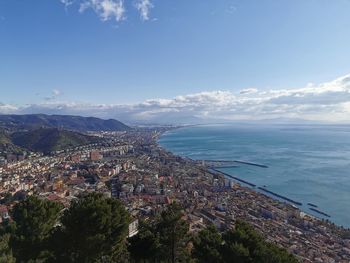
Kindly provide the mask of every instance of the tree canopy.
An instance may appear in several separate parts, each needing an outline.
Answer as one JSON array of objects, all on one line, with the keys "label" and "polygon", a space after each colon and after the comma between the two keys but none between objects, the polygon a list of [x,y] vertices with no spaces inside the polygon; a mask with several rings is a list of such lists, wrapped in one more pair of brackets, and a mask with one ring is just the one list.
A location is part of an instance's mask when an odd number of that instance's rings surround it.
[{"label": "tree canopy", "polygon": [[97,262],[101,261],[114,262],[124,262],[123,254],[126,250],[126,238],[128,234],[129,214],[120,202],[117,199],[107,198],[101,194],[93,193],[84,196],[72,203],[69,209],[67,209],[61,219],[61,226],[55,234],[58,249],[59,248],[63,249],[57,253],[57,260],[62,260],[65,262]]},{"label": "tree canopy", "polygon": [[200,262],[214,263],[223,261],[222,256],[222,249],[223,241],[221,235],[213,225],[210,225],[209,227],[199,232],[197,236],[194,237],[193,242],[194,247],[193,252],[193,257],[197,259]]},{"label": "tree canopy", "polygon": [[297,263],[296,258],[283,249],[273,244],[269,243],[248,224],[238,220],[235,225],[235,229],[224,232],[220,232],[212,225],[195,234],[189,232],[189,225],[183,218],[183,212],[180,206],[175,203],[171,204],[152,220],[142,221],[139,226],[138,234],[128,239],[129,214],[121,203],[116,199],[106,197],[102,194],[90,193],[82,196],[71,203],[70,207],[66,209],[59,203],[32,196],[16,204],[11,213],[12,221],[3,222],[0,229],[0,262],[30,262],[34,263],[45,262],[72,262],[93,263],[97,262],[120,263],[124,262],[161,263],[189,262],[208,263],[224,263],[228,262],[243,263],[259,262],[264,263]]},{"label": "tree canopy", "polygon": [[201,231],[194,239],[193,246],[194,244],[193,252],[192,254],[196,261],[201,263],[208,262],[219,262],[252,263],[256,262],[267,263],[298,263],[297,259],[285,250],[273,244],[266,242],[261,235],[256,232],[250,225],[245,222],[238,220],[235,225],[235,229],[227,231],[221,234],[212,226],[209,227]]},{"label": "tree canopy", "polygon": [[189,239],[188,231],[189,229],[187,222],[182,219],[183,213],[180,206],[175,203],[169,205],[167,209],[163,211],[157,219],[153,222],[148,223],[144,222],[140,225],[139,234],[130,239],[129,251],[132,257],[136,262],[140,262],[144,261],[149,262],[184,262],[187,257],[189,256],[186,249]]},{"label": "tree canopy", "polygon": [[16,204],[13,209],[11,215],[13,222],[8,226],[9,228],[10,236],[9,243],[12,249],[14,255],[18,262],[27,262],[33,259],[38,259],[47,254],[48,248],[48,242],[51,232],[58,221],[59,214],[63,207],[60,203],[48,201],[48,200],[39,198],[35,196],[29,196],[27,199]]},{"label": "tree canopy", "polygon": [[14,263],[16,262],[9,245],[10,234],[4,234],[0,236],[0,263]]}]

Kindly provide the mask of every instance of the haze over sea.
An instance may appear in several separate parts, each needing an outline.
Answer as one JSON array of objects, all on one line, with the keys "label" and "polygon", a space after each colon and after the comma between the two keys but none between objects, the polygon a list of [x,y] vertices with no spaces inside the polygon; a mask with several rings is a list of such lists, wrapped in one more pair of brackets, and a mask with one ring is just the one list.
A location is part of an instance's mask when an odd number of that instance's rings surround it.
[{"label": "haze over sea", "polygon": [[302,210],[310,214],[320,217],[320,215],[310,210],[307,203],[312,203],[318,206],[319,210],[331,215],[330,220],[337,224],[350,228],[350,126],[340,125],[256,125],[242,124],[228,125],[207,125],[182,128],[167,132],[158,140],[161,146],[178,155],[189,157],[194,159],[231,160],[243,160],[267,165],[269,168],[264,168],[242,164],[233,168],[221,168],[220,170],[260,186],[265,186],[272,191],[303,203]]}]

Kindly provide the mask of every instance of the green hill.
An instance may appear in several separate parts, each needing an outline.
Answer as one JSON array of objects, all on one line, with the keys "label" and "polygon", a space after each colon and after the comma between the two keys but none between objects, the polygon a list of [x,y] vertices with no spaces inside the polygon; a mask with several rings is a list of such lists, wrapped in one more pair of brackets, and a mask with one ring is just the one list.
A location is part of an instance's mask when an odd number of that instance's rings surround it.
[{"label": "green hill", "polygon": [[12,144],[10,143],[12,143],[10,138],[8,134],[7,134],[5,130],[1,129],[0,130],[0,145]]},{"label": "green hill", "polygon": [[96,137],[90,136],[75,132],[53,128],[42,128],[38,129],[24,132],[16,132],[11,135],[13,143],[18,146],[28,149],[32,151],[37,151],[45,153],[48,153],[53,151],[64,150],[68,148],[95,143],[100,141],[100,139]]},{"label": "green hill", "polygon": [[23,152],[23,149],[13,144],[12,140],[11,139],[10,134],[6,131],[2,129],[0,129],[0,156],[3,156],[7,154],[8,153],[19,153]]},{"label": "green hill", "polygon": [[129,130],[131,128],[121,122],[113,119],[106,120],[93,117],[87,117],[64,115],[56,115],[34,114],[30,114],[28,115],[0,115],[0,127],[3,127],[13,129],[35,129],[43,127],[48,128],[57,128],[69,130],[84,131],[124,131]]}]

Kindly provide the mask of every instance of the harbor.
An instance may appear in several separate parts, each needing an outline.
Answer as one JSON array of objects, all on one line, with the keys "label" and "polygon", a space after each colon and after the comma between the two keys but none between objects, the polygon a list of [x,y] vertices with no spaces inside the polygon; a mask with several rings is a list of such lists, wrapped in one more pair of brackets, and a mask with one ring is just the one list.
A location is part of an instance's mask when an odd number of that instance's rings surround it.
[{"label": "harbor", "polygon": [[[253,183],[247,181],[230,174],[221,171],[213,167],[212,167],[208,170],[210,170],[214,172],[219,173],[225,176],[235,180],[239,182],[249,186],[253,188],[257,187],[258,191],[259,190],[265,194],[275,197],[284,201],[286,201],[294,205],[301,206],[303,205],[302,202],[297,201],[290,198],[274,192],[270,190],[267,189],[266,186],[260,187],[258,187]],[[308,204],[310,210],[322,216],[330,218],[331,216],[328,214],[317,209],[319,207],[318,206],[312,203],[307,203],[307,206]]]},{"label": "harbor", "polygon": [[[236,160],[231,161],[227,160],[201,160],[196,162],[202,162],[202,166],[206,166],[207,167],[213,171],[220,173],[226,176],[251,187],[255,188],[257,185],[253,183],[252,183],[228,173],[218,170],[218,168],[223,168],[232,167],[231,165],[234,163],[238,163],[242,164],[251,165],[263,168],[268,168],[268,166],[266,165],[251,162]],[[302,206],[302,202],[296,201],[287,197],[271,191],[267,189],[264,185],[263,187],[258,187],[258,189],[265,193],[266,193],[283,200],[291,203],[295,205]],[[311,206],[314,204],[308,204]],[[313,206],[316,207],[318,206]]]},{"label": "harbor", "polygon": [[300,206],[302,206],[302,203],[291,199],[287,197],[281,195],[271,191],[263,187],[258,187],[258,189],[264,192],[279,198],[294,204]]},{"label": "harbor", "polygon": [[268,166],[263,164],[256,163],[250,162],[239,160],[237,160],[233,161],[237,163],[244,164],[254,166],[260,167],[263,168],[268,168]]},{"label": "harbor", "polygon": [[326,217],[330,218],[331,216],[330,215],[319,210],[314,208],[309,208],[310,210],[315,212]]},{"label": "harbor", "polygon": [[268,166],[264,164],[261,164],[253,162],[241,160],[200,160],[197,162],[201,162],[203,166],[207,166],[211,168],[224,168],[239,167],[239,163],[240,164],[255,166],[262,168],[268,168]]},{"label": "harbor", "polygon": [[[290,198],[267,189],[265,185],[261,187],[257,187],[257,185],[253,183],[228,173],[224,172],[218,169],[227,168],[240,167],[234,164],[242,164],[251,165],[263,168],[268,168],[268,166],[261,164],[250,162],[234,160],[233,161],[225,160],[192,160],[190,161],[195,161],[205,167],[209,170],[214,172],[219,173],[225,176],[250,187],[255,188],[264,194],[274,197],[292,204],[293,205],[302,206],[303,204],[302,202],[294,200]],[[307,203],[308,208],[312,211],[320,215],[327,217],[331,217],[330,215],[317,209],[319,207],[315,204],[311,203]]]},{"label": "harbor", "polygon": [[228,177],[240,182],[250,186],[254,188],[255,186],[256,188],[256,185],[245,180],[239,178],[227,173],[221,171],[215,168],[211,168],[211,170],[216,171],[214,172],[220,173]]}]

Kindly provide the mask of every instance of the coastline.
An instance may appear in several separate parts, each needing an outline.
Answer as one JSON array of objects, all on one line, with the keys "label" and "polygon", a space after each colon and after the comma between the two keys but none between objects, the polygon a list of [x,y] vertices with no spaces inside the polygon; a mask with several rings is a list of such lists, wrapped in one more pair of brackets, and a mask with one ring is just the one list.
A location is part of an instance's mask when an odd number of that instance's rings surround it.
[{"label": "coastline", "polygon": [[[350,230],[350,227],[344,226],[333,222],[331,215],[317,209],[309,209],[311,210],[323,216],[323,217],[312,214],[304,209],[303,210],[302,202],[292,200],[288,197],[282,195],[271,191],[263,187],[258,187],[256,184],[248,182],[240,178],[219,170],[208,168],[203,168],[209,173],[213,173],[209,170],[214,170],[214,172],[219,173],[225,177],[238,183],[241,187],[246,189],[250,191],[253,191],[257,194],[268,198],[278,202],[283,205],[288,206],[292,206],[300,211],[300,213],[304,213],[305,215],[328,225],[336,226],[338,228],[343,229]],[[188,157],[179,155],[174,153],[161,145],[159,141],[161,138],[171,131],[177,130],[190,127],[199,126],[206,126],[201,124],[199,125],[188,125],[184,126],[174,127],[166,131],[160,133],[155,140],[157,147],[168,153],[170,153],[174,156],[178,157],[185,161],[190,162],[194,165],[198,166],[198,163],[203,160],[195,160]],[[313,208],[312,206],[308,208]]]}]

